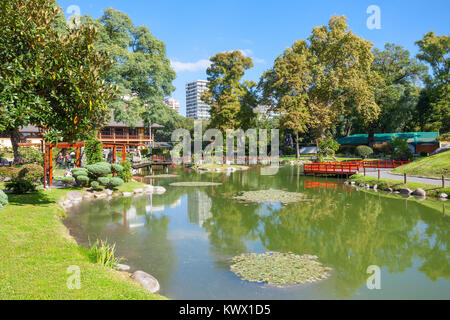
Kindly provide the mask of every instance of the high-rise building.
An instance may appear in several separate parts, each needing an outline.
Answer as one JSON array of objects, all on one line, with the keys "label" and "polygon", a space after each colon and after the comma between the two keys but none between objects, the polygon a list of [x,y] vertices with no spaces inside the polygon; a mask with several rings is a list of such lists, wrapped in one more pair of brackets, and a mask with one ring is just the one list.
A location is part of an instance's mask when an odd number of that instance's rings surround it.
[{"label": "high-rise building", "polygon": [[180,113],[180,104],[178,100],[174,98],[166,98],[165,101],[166,105],[173,109],[179,113]]},{"label": "high-rise building", "polygon": [[208,81],[204,80],[196,80],[198,81],[191,82],[186,84],[186,117],[196,119],[202,120],[206,120],[210,119],[209,111],[210,107],[205,103],[201,99],[202,94],[207,90]]}]

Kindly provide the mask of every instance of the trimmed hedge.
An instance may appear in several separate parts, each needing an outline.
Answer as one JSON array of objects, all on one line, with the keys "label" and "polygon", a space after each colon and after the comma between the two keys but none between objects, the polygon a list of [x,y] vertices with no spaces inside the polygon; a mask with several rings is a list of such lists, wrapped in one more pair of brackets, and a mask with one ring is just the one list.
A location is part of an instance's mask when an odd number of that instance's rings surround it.
[{"label": "trimmed hedge", "polygon": [[121,173],[124,169],[124,167],[118,164],[112,164],[112,169],[117,173]]},{"label": "trimmed hedge", "polygon": [[368,158],[368,157],[374,153],[374,151],[369,146],[363,145],[361,145],[357,147],[355,151],[356,151],[356,155],[357,155],[364,159]]},{"label": "trimmed hedge", "polygon": [[124,182],[121,178],[115,177],[113,178],[111,178],[109,183],[108,186],[108,187],[112,188],[120,186],[124,184]]},{"label": "trimmed hedge", "polygon": [[43,172],[43,167],[39,165],[35,164],[27,164],[20,168],[20,170],[17,177],[20,179],[23,179],[32,182],[36,182],[42,179],[44,175]]},{"label": "trimmed hedge", "polygon": [[89,183],[89,179],[88,176],[80,175],[76,177],[76,180],[79,185],[85,187],[87,187]]},{"label": "trimmed hedge", "polygon": [[100,162],[98,163],[86,166],[86,168],[89,172],[89,176],[92,178],[96,179],[96,178],[105,176],[112,173],[111,168],[112,170],[112,165],[106,162]]},{"label": "trimmed hedge", "polygon": [[108,186],[108,183],[109,185],[111,179],[107,177],[101,177],[97,179],[99,180],[97,181],[101,184],[100,185],[104,186]]},{"label": "trimmed hedge", "polygon": [[68,177],[61,178],[61,182],[62,182],[67,185],[74,184],[75,182],[75,178],[71,176],[66,176]]}]

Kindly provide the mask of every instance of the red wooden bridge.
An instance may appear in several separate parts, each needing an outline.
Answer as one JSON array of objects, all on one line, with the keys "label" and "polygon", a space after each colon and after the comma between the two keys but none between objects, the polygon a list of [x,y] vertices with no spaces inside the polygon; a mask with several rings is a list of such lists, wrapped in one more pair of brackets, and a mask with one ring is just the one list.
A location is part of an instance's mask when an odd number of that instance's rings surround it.
[{"label": "red wooden bridge", "polygon": [[355,174],[362,168],[387,169],[393,169],[411,162],[409,161],[349,161],[345,162],[337,162],[315,163],[304,164],[304,174],[313,174],[336,175],[351,175]]}]

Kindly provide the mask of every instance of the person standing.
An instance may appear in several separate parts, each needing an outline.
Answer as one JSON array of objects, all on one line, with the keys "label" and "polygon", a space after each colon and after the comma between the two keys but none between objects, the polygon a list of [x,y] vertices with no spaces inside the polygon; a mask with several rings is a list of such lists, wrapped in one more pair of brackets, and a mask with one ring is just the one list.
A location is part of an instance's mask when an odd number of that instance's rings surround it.
[{"label": "person standing", "polygon": [[68,153],[65,155],[66,169],[69,169],[70,171],[71,165],[71,157],[69,153]]}]

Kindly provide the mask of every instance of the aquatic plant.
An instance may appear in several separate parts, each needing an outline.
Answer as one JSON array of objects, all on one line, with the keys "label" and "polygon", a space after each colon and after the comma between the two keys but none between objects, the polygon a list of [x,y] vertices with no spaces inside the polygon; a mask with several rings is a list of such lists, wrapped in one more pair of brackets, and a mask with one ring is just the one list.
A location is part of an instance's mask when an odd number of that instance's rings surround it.
[{"label": "aquatic plant", "polygon": [[290,285],[310,283],[329,278],[329,272],[331,268],[324,266],[318,261],[318,257],[310,255],[298,255],[291,253],[268,252],[263,254],[247,253],[232,258],[233,264],[230,268],[231,271],[243,279],[251,282],[264,283],[270,286],[283,287]]},{"label": "aquatic plant", "polygon": [[107,267],[114,268],[123,260],[123,258],[119,258],[115,256],[115,244],[111,245],[106,241],[101,240],[97,240],[94,244],[89,244],[89,257],[93,263],[96,263]]},{"label": "aquatic plant", "polygon": [[193,182],[181,182],[171,183],[170,186],[181,187],[199,187],[214,186],[218,186],[223,184],[221,183],[205,182],[195,181]]},{"label": "aquatic plant", "polygon": [[277,202],[285,204],[297,202],[302,201],[309,201],[306,199],[304,194],[284,191],[285,190],[259,190],[257,191],[244,191],[233,197],[233,199],[248,202]]}]

